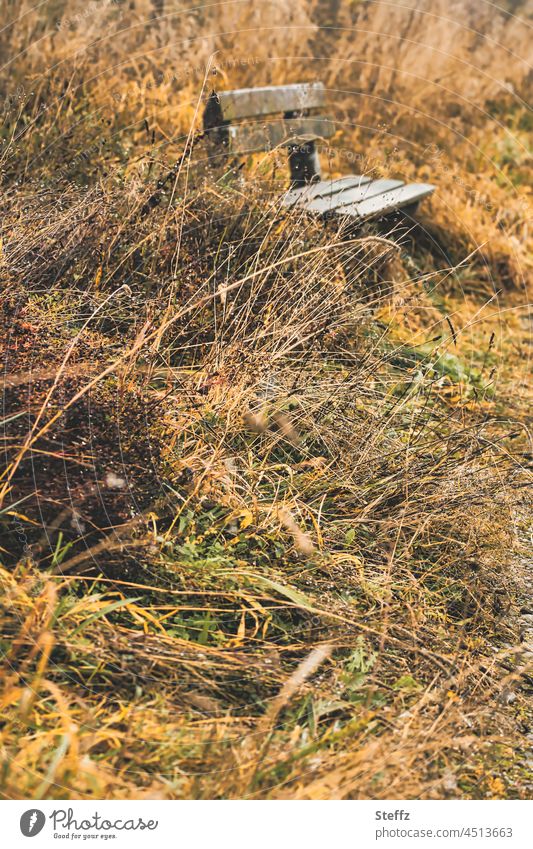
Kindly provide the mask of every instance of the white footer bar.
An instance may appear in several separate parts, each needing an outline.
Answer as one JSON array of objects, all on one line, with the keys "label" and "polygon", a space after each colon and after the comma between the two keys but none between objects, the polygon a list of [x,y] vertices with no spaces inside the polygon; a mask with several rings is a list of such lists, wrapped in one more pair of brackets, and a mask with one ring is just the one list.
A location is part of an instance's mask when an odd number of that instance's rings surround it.
[{"label": "white footer bar", "polygon": [[145,847],[199,849],[308,849],[366,849],[374,846],[378,849],[436,849],[448,847],[503,847],[507,849],[525,849],[533,846],[533,802],[521,801],[308,801],[144,801],[135,801],[3,801],[0,808],[2,827],[0,843],[7,848],[15,847],[88,846]]}]

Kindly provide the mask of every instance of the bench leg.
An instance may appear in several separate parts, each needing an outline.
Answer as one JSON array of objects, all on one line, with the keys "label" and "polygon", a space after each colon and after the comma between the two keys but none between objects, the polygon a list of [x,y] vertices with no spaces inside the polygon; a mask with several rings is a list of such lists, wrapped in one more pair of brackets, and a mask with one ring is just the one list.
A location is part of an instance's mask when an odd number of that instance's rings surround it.
[{"label": "bench leg", "polygon": [[317,150],[314,142],[307,142],[302,145],[293,145],[289,146],[289,162],[291,182],[291,187],[301,187],[313,182],[319,181],[321,176],[320,164]]}]

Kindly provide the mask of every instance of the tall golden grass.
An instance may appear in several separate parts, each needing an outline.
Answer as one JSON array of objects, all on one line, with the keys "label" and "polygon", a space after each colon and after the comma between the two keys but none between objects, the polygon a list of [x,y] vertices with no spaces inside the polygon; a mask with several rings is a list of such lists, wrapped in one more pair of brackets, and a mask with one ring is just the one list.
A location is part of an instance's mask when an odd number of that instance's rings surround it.
[{"label": "tall golden grass", "polygon": [[[531,654],[519,641],[517,613],[524,600],[528,466],[527,291],[531,270],[529,220],[528,5],[424,2],[387,3],[231,2],[201,7],[154,2],[80,4],[55,1],[34,10],[31,3],[5,3],[7,24],[0,34],[2,109],[1,243],[3,383],[0,551],[2,592],[1,793],[9,798],[525,798],[532,788],[525,753]],[[359,171],[434,181],[439,188],[415,227],[370,224],[359,230],[282,211],[278,199],[287,174],[282,151],[246,158],[243,168],[212,169],[200,135],[202,105],[209,89],[324,79],[339,132],[321,159],[332,174]]]}]

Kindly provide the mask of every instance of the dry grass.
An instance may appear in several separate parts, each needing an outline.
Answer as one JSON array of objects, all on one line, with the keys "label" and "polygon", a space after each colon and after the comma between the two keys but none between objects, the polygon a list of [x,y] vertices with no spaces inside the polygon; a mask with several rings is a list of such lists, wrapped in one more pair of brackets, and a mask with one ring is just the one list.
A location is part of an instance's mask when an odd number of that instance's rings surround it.
[{"label": "dry grass", "polygon": [[[513,4],[523,20],[474,2],[461,4],[450,24],[449,4],[290,4],[274,0],[268,44],[251,3],[215,7],[177,15],[150,1],[89,7],[50,3],[45,14],[7,4],[13,24],[0,34],[2,53],[12,58],[0,77],[4,97],[1,253],[4,390],[0,500],[2,610],[1,791],[6,798],[522,798],[532,791],[525,753],[529,722],[527,651],[519,643],[515,612],[524,603],[526,486],[531,455],[528,434],[526,291],[530,273],[527,88],[525,4]],[[222,87],[313,78],[318,73],[329,86],[340,131],[328,155],[331,172],[360,171],[434,180],[440,188],[412,232],[400,234],[399,221],[354,231],[287,213],[276,202],[286,175],[281,152],[252,158],[242,172],[211,173],[195,129],[211,80]],[[214,49],[216,74],[203,75]]]}]

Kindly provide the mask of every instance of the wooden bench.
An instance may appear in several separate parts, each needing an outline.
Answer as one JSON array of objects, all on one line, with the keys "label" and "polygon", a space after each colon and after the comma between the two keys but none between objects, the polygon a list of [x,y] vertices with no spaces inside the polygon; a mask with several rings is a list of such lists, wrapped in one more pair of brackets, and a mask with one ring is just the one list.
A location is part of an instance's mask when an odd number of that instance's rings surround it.
[{"label": "wooden bench", "polygon": [[308,212],[321,215],[332,214],[347,216],[362,220],[383,216],[400,209],[412,215],[420,201],[434,191],[434,185],[423,183],[406,184],[399,180],[373,179],[360,175],[351,175],[336,179],[322,180],[317,145],[318,140],[330,138],[335,132],[334,121],[318,112],[326,106],[326,92],[323,84],[319,82],[245,89],[211,93],[204,112],[203,121],[211,157],[243,154],[270,150],[281,146],[287,148],[291,183],[290,188],[281,199],[282,206],[300,208]]}]

